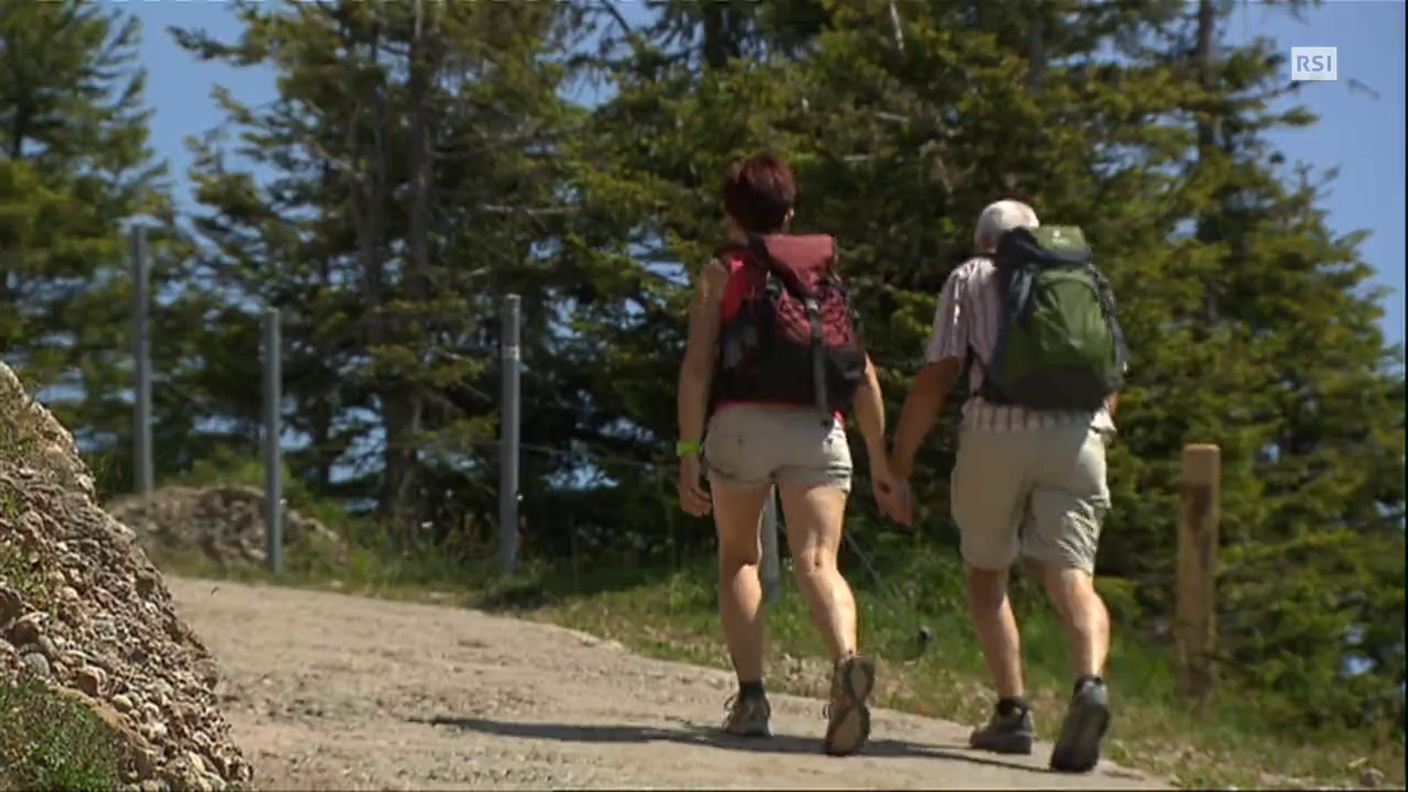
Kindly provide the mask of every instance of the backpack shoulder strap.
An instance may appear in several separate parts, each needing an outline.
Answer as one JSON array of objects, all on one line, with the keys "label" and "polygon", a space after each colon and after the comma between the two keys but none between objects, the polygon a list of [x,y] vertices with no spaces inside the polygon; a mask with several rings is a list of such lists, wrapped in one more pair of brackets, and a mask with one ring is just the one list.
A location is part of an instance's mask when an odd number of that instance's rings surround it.
[{"label": "backpack shoulder strap", "polygon": [[1080,228],[1076,226],[1046,225],[1035,228],[1022,227],[1011,229],[1003,234],[993,255],[994,262],[1000,269],[1018,265],[1035,265],[1039,269],[1053,268],[1064,269],[1088,265],[1092,259],[1091,250]]},{"label": "backpack shoulder strap", "polygon": [[750,260],[771,273],[781,275],[781,269],[768,249],[761,235],[749,234],[748,243],[745,249],[749,255]]},{"label": "backpack shoulder strap", "polygon": [[766,244],[761,235],[750,234],[747,247],[748,261],[763,269],[765,273],[773,278],[795,297],[799,299],[805,299],[811,296],[808,289],[798,279],[795,273],[780,265],[768,249]]},{"label": "backpack shoulder strap", "polygon": [[730,284],[734,281],[735,277],[746,267],[758,268],[752,253],[747,247],[738,245],[727,245],[713,250],[710,262],[718,262],[728,273]]},{"label": "backpack shoulder strap", "polygon": [[1129,351],[1126,338],[1121,324],[1119,320],[1116,300],[1111,286],[1107,277],[1095,264],[1091,263],[1087,267],[1096,288],[1096,292],[1116,345],[1117,362],[1121,369],[1127,368]]},{"label": "backpack shoulder strap", "polygon": [[729,265],[733,260],[741,260],[746,262],[751,259],[751,252],[747,247],[738,245],[727,245],[714,249],[711,255],[713,260],[717,260]]}]

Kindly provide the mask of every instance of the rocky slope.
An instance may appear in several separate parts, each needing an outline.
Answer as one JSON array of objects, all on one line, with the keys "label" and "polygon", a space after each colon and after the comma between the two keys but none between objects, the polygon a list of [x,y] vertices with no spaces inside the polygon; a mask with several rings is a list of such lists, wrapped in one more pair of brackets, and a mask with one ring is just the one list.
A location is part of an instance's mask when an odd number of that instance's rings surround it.
[{"label": "rocky slope", "polygon": [[128,529],[96,504],[92,478],[77,453],[71,436],[42,406],[28,399],[13,372],[0,362],[0,686],[32,677],[91,708],[105,723],[121,749],[121,780],[128,788],[221,790],[247,785],[253,773],[230,735],[229,725],[216,707],[217,666],[200,640],[176,614],[169,590]]}]

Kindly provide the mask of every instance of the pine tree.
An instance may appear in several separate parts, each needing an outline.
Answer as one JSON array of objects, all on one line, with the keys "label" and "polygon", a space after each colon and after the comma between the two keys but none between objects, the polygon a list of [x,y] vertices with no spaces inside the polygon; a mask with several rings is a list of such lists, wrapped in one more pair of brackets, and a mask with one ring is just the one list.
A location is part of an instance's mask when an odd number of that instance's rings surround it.
[{"label": "pine tree", "polygon": [[[1309,167],[1277,168],[1283,157],[1269,148],[1264,132],[1278,126],[1302,126],[1315,121],[1302,107],[1272,113],[1270,101],[1288,90],[1280,80],[1281,57],[1262,42],[1217,53],[1219,10],[1203,1],[1181,46],[1197,58],[1197,155],[1187,195],[1196,226],[1191,244],[1199,258],[1200,300],[1190,328],[1200,341],[1222,338],[1235,342],[1223,355],[1242,366],[1248,377],[1201,427],[1223,445],[1232,497],[1224,513],[1227,570],[1222,579],[1223,639],[1229,673],[1286,695],[1286,718],[1324,725],[1383,723],[1400,712],[1403,671],[1403,387],[1401,350],[1387,348],[1380,328],[1382,295],[1366,288],[1374,272],[1357,250],[1363,231],[1336,238],[1327,227],[1322,184]],[[1347,655],[1367,659],[1367,672],[1347,676]]]},{"label": "pine tree", "polygon": [[[554,57],[557,39],[571,33],[566,7],[495,4],[373,4],[348,2],[272,9],[254,3],[241,6],[244,35],[233,45],[183,31],[180,43],[205,58],[277,63],[283,71],[278,103],[259,112],[224,98],[232,124],[254,135],[248,154],[280,174],[271,185],[256,185],[248,174],[226,166],[218,139],[203,145],[198,174],[201,201],[213,210],[200,221],[203,237],[224,255],[219,264],[241,293],[284,309],[291,322],[290,344],[307,350],[288,373],[288,386],[314,447],[297,459],[312,483],[331,488],[331,467],[355,463],[356,448],[377,447],[368,478],[341,487],[347,496],[371,497],[401,526],[416,525],[466,490],[482,494],[493,433],[499,294],[519,290],[525,297],[527,357],[546,346],[553,261],[551,242],[567,213],[560,205],[559,148],[572,131],[573,113],[556,92],[570,69]],[[479,494],[469,511],[485,508]]]},{"label": "pine tree", "polygon": [[[122,392],[131,385],[129,248],[123,225],[144,215],[154,224],[153,245],[158,247],[172,215],[163,184],[164,169],[146,143],[150,111],[143,104],[144,73],[135,63],[140,30],[136,19],[110,7],[78,2],[8,4],[0,24],[0,202],[0,355],[17,367],[64,423],[76,427],[82,447],[104,463],[96,464],[103,486],[127,486],[126,470],[112,470],[115,460],[128,458],[132,411]],[[168,281],[168,269],[159,266],[152,279],[158,290]]]}]

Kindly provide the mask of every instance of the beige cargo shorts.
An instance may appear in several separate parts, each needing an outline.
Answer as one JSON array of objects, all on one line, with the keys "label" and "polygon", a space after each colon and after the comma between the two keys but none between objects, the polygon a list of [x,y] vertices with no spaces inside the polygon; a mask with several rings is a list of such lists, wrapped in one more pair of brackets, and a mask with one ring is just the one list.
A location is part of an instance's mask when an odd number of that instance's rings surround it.
[{"label": "beige cargo shorts", "polygon": [[988,570],[1006,569],[1022,556],[1060,568],[1076,568],[1093,575],[1101,528],[1110,503],[1106,474],[1106,452],[1109,434],[1080,421],[1067,424],[1021,432],[993,432],[965,426],[961,431],[956,462],[951,477],[951,512],[961,534],[961,555],[969,566]]},{"label": "beige cargo shorts", "polygon": [[723,407],[711,417],[707,427],[703,451],[711,484],[737,489],[750,489],[773,483],[786,482],[806,487],[823,486],[851,490],[852,460],[843,424],[833,417],[823,417],[814,409],[758,404],[734,404]]}]

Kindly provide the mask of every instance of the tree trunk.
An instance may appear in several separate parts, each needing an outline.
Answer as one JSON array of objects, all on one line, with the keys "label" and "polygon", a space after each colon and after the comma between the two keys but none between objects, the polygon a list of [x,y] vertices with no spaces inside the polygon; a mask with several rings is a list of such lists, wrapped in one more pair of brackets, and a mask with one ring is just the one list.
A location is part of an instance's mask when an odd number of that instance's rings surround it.
[{"label": "tree trunk", "polygon": [[[387,165],[384,132],[388,120],[385,85],[372,84],[368,93],[352,97],[355,109],[349,125],[349,148],[354,154],[352,160],[357,163],[370,162],[370,168],[353,174],[350,195],[355,221],[361,277],[360,285],[365,311],[365,335],[368,349],[384,347],[389,339],[389,318],[384,310],[383,220],[387,197]],[[404,455],[410,432],[393,385],[389,387],[373,387],[381,401],[384,434],[382,493],[380,507],[382,512],[396,514],[400,505],[397,499],[405,473]],[[381,47],[380,24],[374,23],[367,41],[372,68],[378,67]],[[364,129],[370,131],[370,145],[366,142],[362,133]],[[370,118],[363,118],[363,109],[370,106]]]},{"label": "tree trunk", "polygon": [[701,4],[700,11],[702,18],[702,54],[706,67],[713,71],[720,71],[727,67],[729,59],[739,57],[742,52],[739,39],[743,33],[739,28],[739,15],[732,2],[712,2]]},{"label": "tree trunk", "polygon": [[332,410],[329,398],[325,395],[319,395],[313,401],[310,425],[310,434],[311,444],[314,451],[313,457],[315,468],[316,488],[319,493],[326,493],[331,485],[332,455],[329,448],[331,438]]},{"label": "tree trunk", "polygon": [[1027,85],[1029,91],[1035,95],[1041,91],[1048,60],[1045,47],[1045,18],[1044,3],[1039,0],[1028,3],[1028,21],[1027,58],[1028,62]]},{"label": "tree trunk", "polygon": [[414,387],[401,382],[380,391],[382,420],[385,432],[383,509],[394,525],[409,537],[419,519],[419,488],[417,482],[418,455],[416,446],[421,416],[421,404]]},{"label": "tree trunk", "polygon": [[422,1],[416,0],[416,32],[410,51],[409,74],[410,122],[409,171],[411,178],[411,205],[409,211],[409,265],[408,295],[413,305],[423,304],[428,295],[429,264],[430,190],[432,159],[430,89],[436,68],[437,44],[433,26],[434,14],[428,19],[422,19]]},{"label": "tree trunk", "polygon": [[[426,14],[424,4],[419,0],[415,4],[415,28],[409,51],[408,67],[409,129],[408,172],[410,176],[406,282],[407,308],[398,313],[397,338],[400,345],[417,352],[416,359],[423,359],[428,338],[429,256],[431,215],[430,198],[431,169],[433,164],[431,91],[438,66],[438,22],[436,13]],[[387,446],[386,463],[387,507],[395,523],[410,531],[420,522],[422,502],[418,480],[418,436],[422,428],[425,395],[415,373],[403,371],[382,397]]]},{"label": "tree trunk", "polygon": [[[1216,124],[1208,100],[1217,86],[1216,66],[1214,48],[1216,28],[1216,10],[1212,0],[1199,0],[1197,15],[1196,40],[1194,55],[1194,64],[1203,93],[1202,110],[1196,123],[1199,170],[1205,165],[1209,157],[1216,156]],[[1205,247],[1216,243],[1216,232],[1212,220],[1212,214],[1216,209],[1215,201],[1213,206],[1204,209],[1199,215],[1195,232],[1197,240]],[[1217,323],[1218,313],[1215,289],[1210,278],[1204,278],[1203,321],[1210,328]]]}]

